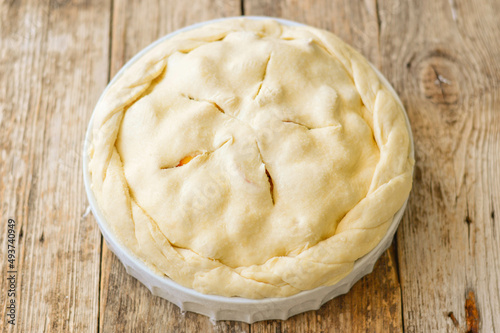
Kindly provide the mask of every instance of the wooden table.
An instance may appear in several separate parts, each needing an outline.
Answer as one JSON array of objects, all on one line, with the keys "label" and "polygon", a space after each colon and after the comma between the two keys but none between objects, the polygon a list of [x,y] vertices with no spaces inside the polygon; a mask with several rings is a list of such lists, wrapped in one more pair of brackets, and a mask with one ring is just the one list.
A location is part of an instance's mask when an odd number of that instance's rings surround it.
[{"label": "wooden table", "polygon": [[[368,0],[249,0],[151,1],[127,0],[2,0],[0,6],[0,273],[1,331],[16,332],[309,332],[500,332],[500,1],[443,0],[428,1]],[[151,294],[145,287],[129,276],[113,254],[107,249],[88,206],[82,179],[82,142],[92,110],[108,81],[128,59],[156,39],[180,27],[204,20],[241,14],[283,17],[330,30],[358,49],[383,72],[398,92],[407,109],[415,137],[416,161],[414,184],[408,207],[393,246],[379,261],[373,273],[359,281],[348,294],[331,301],[320,309],[296,316],[286,321],[267,321],[251,325],[235,322],[219,322],[214,326],[206,317],[192,313],[182,314],[176,306]],[[8,296],[10,285],[8,248],[9,228],[15,236],[15,297]],[[15,300],[16,326],[7,323],[11,298]]]}]

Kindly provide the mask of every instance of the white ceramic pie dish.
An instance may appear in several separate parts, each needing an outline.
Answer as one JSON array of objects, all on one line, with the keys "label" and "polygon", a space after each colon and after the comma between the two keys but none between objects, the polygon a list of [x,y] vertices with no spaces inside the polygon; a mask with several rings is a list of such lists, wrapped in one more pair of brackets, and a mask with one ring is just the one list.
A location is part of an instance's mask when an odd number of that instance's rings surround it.
[{"label": "white ceramic pie dish", "polygon": [[[91,141],[92,115],[86,134],[83,152],[83,164],[84,182],[90,206],[108,246],[117,256],[126,268],[128,274],[132,275],[147,287],[153,294],[166,299],[175,304],[183,311],[190,311],[205,315],[214,320],[235,320],[250,323],[263,320],[276,319],[285,319],[303,312],[317,309],[326,302],[337,296],[347,293],[358,280],[372,271],[377,260],[390,245],[406,207],[406,202],[394,216],[393,221],[386,234],[377,246],[370,252],[356,261],[351,273],[335,285],[318,288],[287,297],[281,298],[249,299],[238,297],[227,297],[212,295],[206,295],[182,286],[168,278],[156,274],[119,241],[112,231],[99,208],[91,186],[91,178],[88,167],[89,157],[87,153]],[[179,33],[201,27],[214,22],[234,18],[234,17],[198,23],[184,28],[167,35],[148,46],[131,59],[118,73],[108,85],[102,96],[122,73],[146,53],[159,43]],[[273,19],[285,25],[296,26],[303,24],[281,19],[266,17],[252,17],[246,16],[245,18],[258,20],[267,19]],[[372,66],[382,81],[393,94],[404,110],[402,103],[392,87],[377,69]],[[405,113],[412,149],[411,153],[413,158],[413,142],[409,121]]]}]

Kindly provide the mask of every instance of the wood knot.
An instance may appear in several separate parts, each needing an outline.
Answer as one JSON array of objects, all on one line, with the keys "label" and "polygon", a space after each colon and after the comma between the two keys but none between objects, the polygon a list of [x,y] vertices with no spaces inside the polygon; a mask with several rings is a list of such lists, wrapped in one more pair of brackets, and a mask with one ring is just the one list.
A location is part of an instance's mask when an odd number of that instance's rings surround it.
[{"label": "wood knot", "polygon": [[475,333],[479,332],[479,322],[480,320],[479,315],[476,304],[475,295],[473,291],[472,290],[468,292],[465,304],[465,310],[467,330],[467,333]]},{"label": "wood knot", "polygon": [[448,107],[456,105],[458,101],[459,94],[457,82],[451,70],[442,59],[436,58],[431,58],[425,66],[423,67],[421,75],[421,80],[423,92],[426,98],[436,105],[442,105]]},{"label": "wood knot", "polygon": [[447,315],[452,321],[454,325],[454,326],[458,328],[459,327],[459,323],[455,316],[453,312],[449,312]]},{"label": "wood knot", "polygon": [[438,107],[446,123],[452,125],[458,121],[456,111],[459,105],[460,95],[459,84],[458,79],[459,75],[457,67],[452,58],[440,52],[433,52],[427,57],[425,57],[420,65],[420,71],[419,75],[421,88],[422,93],[427,100]]}]

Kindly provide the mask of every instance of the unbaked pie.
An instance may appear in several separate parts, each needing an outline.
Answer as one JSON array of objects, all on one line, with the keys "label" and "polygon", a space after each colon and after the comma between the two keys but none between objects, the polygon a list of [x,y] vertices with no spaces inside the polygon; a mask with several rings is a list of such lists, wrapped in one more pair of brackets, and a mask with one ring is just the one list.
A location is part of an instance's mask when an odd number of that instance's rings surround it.
[{"label": "unbaked pie", "polygon": [[354,262],[374,248],[385,234],[397,210],[401,208],[411,189],[413,164],[409,132],[403,111],[394,97],[363,57],[328,31],[307,27],[288,27],[271,20],[235,19],[212,24],[177,35],[159,44],[124,71],[99,102],[94,113],[89,167],[93,191],[106,220],[119,240],[154,271],[201,293],[252,298],[283,297],[320,286],[335,284],[352,270]]}]

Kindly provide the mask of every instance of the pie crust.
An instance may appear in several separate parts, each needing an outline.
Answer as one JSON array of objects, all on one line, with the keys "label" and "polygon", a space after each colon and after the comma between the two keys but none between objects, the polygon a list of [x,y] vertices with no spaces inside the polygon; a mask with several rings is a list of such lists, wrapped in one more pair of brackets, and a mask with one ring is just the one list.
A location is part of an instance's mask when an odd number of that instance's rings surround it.
[{"label": "pie crust", "polygon": [[251,20],[242,18],[214,23],[175,36],[159,44],[126,69],[100,100],[94,113],[89,167],[93,192],[106,220],[121,242],[158,274],[163,274],[180,284],[206,294],[252,298],[283,297],[321,286],[335,284],[350,272],[355,261],[373,249],[384,236],[396,212],[404,203],[411,189],[413,164],[409,131],[402,108],[364,58],[330,32],[306,26],[290,27],[271,20]]}]

